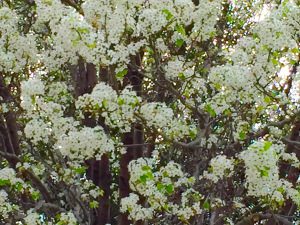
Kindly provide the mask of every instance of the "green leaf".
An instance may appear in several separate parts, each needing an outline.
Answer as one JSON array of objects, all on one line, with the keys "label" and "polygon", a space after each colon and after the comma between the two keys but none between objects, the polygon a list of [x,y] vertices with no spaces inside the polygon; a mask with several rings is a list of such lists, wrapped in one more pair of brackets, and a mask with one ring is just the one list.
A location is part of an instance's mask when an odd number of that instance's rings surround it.
[{"label": "green leaf", "polygon": [[277,58],[281,55],[280,54],[279,51],[274,51],[273,54],[274,57]]},{"label": "green leaf", "polygon": [[278,31],[276,32],[275,33],[276,37],[279,38],[283,33]]},{"label": "green leaf", "polygon": [[300,49],[296,47],[296,48],[291,49],[291,52],[295,54],[300,53]]},{"label": "green leaf", "polygon": [[273,64],[274,65],[278,65],[279,63],[277,59],[273,58],[271,60]]},{"label": "green leaf", "polygon": [[22,183],[18,182],[15,184],[15,189],[19,192],[21,192],[23,188],[23,187]]},{"label": "green leaf", "polygon": [[191,139],[195,139],[197,137],[197,133],[193,130],[189,130],[189,134],[191,138]]},{"label": "green leaf", "polygon": [[269,96],[265,96],[264,98],[264,102],[268,103],[268,104],[272,102],[271,98]]},{"label": "green leaf", "polygon": [[266,141],[264,145],[264,149],[262,150],[266,151],[272,146],[272,142]]},{"label": "green leaf", "polygon": [[177,39],[175,43],[176,46],[180,48],[184,43],[184,40],[182,39]]},{"label": "green leaf", "polygon": [[156,185],[158,190],[161,192],[164,190],[164,185],[163,184],[159,182],[160,183],[156,183],[158,184]]},{"label": "green leaf", "polygon": [[71,40],[73,46],[77,46],[79,43],[80,39],[74,39],[76,40]]},{"label": "green leaf", "polygon": [[141,176],[140,177],[140,181],[145,184],[147,181],[148,180],[153,180],[154,177],[152,171],[150,170],[151,171],[147,170],[149,171],[145,173]]},{"label": "green leaf", "polygon": [[163,207],[164,210],[168,211],[169,209],[169,205],[168,204],[164,204]]},{"label": "green leaf", "polygon": [[35,96],[31,96],[31,101],[32,105],[36,104],[36,101]]},{"label": "green leaf", "polygon": [[145,52],[149,53],[151,55],[155,54],[154,53],[153,49],[147,46],[145,49]]},{"label": "green leaf", "polygon": [[0,186],[3,186],[10,185],[10,181],[5,179],[0,179]]},{"label": "green leaf", "polygon": [[52,5],[52,0],[42,0],[42,4],[43,3],[50,6]]},{"label": "green leaf", "polygon": [[116,77],[119,79],[123,79],[126,74],[128,73],[128,69],[123,69],[125,70],[119,71],[116,75]]},{"label": "green leaf", "polygon": [[211,166],[209,166],[207,170],[208,170],[209,173],[213,173],[213,167]]},{"label": "green leaf", "polygon": [[89,33],[89,30],[86,28],[79,28],[81,27],[77,28],[77,31],[80,33],[84,34]]},{"label": "green leaf", "polygon": [[190,183],[195,183],[195,177],[191,176],[193,177],[189,177],[188,180]]},{"label": "green leaf", "polygon": [[252,37],[254,38],[252,39],[259,39],[259,35],[257,33],[253,33]]},{"label": "green leaf", "polygon": [[290,59],[289,62],[290,64],[295,65],[297,64],[297,61],[292,59]]},{"label": "green leaf", "polygon": [[228,14],[227,18],[227,22],[230,24],[233,24],[234,22],[234,20],[232,14]]},{"label": "green leaf", "polygon": [[245,131],[244,133],[243,131],[239,133],[239,139],[241,140],[245,140],[246,138],[246,136]]},{"label": "green leaf", "polygon": [[151,180],[154,178],[153,173],[150,171],[146,173],[147,177]]},{"label": "green leaf", "polygon": [[165,186],[165,189],[168,194],[172,194],[174,192],[174,188],[173,184],[169,184]]},{"label": "green leaf", "polygon": [[99,110],[100,108],[100,106],[97,102],[94,106],[94,110]]},{"label": "green leaf", "polygon": [[97,201],[92,201],[90,202],[89,203],[89,207],[93,209],[98,208],[99,204]]},{"label": "green leaf", "polygon": [[162,11],[165,15],[167,20],[169,20],[173,18],[174,17],[170,11],[166,9],[163,9]]},{"label": "green leaf", "polygon": [[263,177],[268,177],[269,176],[269,172],[270,168],[266,166],[264,166],[264,169],[260,170],[260,176]]},{"label": "green leaf", "polygon": [[184,73],[179,73],[178,76],[181,80],[185,80],[185,76]]},{"label": "green leaf", "polygon": [[283,194],[285,191],[286,190],[282,187],[280,187],[276,190]]},{"label": "green leaf", "polygon": [[145,174],[141,176],[140,177],[140,181],[145,184],[146,183],[148,178],[146,174]]},{"label": "green leaf", "polygon": [[203,204],[203,208],[207,210],[211,209],[210,208],[210,204],[208,200],[206,199],[204,203]]},{"label": "green leaf", "polygon": [[169,175],[166,170],[165,172],[164,170],[163,175],[164,177],[168,177]]},{"label": "green leaf", "polygon": [[85,173],[87,168],[83,166],[81,167],[75,168],[74,171],[76,173],[82,175]]},{"label": "green leaf", "polygon": [[90,44],[86,43],[86,46],[91,49],[93,49],[97,46],[96,43],[97,42],[94,42]]},{"label": "green leaf", "polygon": [[107,100],[105,98],[102,102],[102,106],[105,108],[107,108],[108,104]]},{"label": "green leaf", "polygon": [[216,116],[216,112],[214,110],[211,106],[210,104],[206,104],[206,107],[205,105],[204,110],[208,112],[210,115],[210,116],[215,117]]},{"label": "green leaf", "polygon": [[217,90],[221,90],[222,87],[221,84],[217,83],[215,83],[214,86]]},{"label": "green leaf", "polygon": [[216,36],[216,32],[215,31],[211,31],[209,34],[209,37],[212,38],[215,36]]},{"label": "green leaf", "polygon": [[193,200],[196,201],[200,201],[202,198],[202,196],[198,193],[194,193],[193,195],[192,193]]},{"label": "green leaf", "polygon": [[146,165],[142,167],[142,170],[145,171],[149,171],[150,170],[151,172],[151,167],[147,165]]},{"label": "green leaf", "polygon": [[186,32],[184,27],[182,26],[183,25],[177,24],[175,28],[176,31],[184,36],[186,36]]},{"label": "green leaf", "polygon": [[260,112],[264,110],[264,107],[260,105],[260,106],[257,107],[258,112]]},{"label": "green leaf", "polygon": [[224,109],[224,115],[229,116],[233,115],[232,114],[231,110],[230,109],[226,109],[225,111]]},{"label": "green leaf", "polygon": [[125,100],[123,98],[119,97],[117,103],[118,101],[118,105],[120,105],[120,106],[124,104],[125,102]]},{"label": "green leaf", "polygon": [[36,201],[40,199],[41,196],[39,192],[37,191],[35,191],[31,193],[31,195],[32,199]]}]

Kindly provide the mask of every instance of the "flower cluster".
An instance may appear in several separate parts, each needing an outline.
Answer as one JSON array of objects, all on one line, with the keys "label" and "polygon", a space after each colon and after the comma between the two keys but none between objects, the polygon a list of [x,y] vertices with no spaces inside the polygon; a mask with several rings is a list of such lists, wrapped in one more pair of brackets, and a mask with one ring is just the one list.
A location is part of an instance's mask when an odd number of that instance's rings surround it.
[{"label": "flower cluster", "polygon": [[110,86],[104,83],[100,83],[96,85],[91,94],[85,94],[79,97],[78,101],[76,103],[76,108],[84,112],[90,112],[98,117],[100,116],[104,118],[106,125],[112,128],[118,128],[120,132],[129,132],[131,128],[131,124],[136,120],[134,113],[137,107],[141,100],[136,94],[129,86],[122,91],[118,97],[117,93]]},{"label": "flower cluster", "polygon": [[215,26],[217,22],[218,16],[220,14],[221,6],[222,1],[216,0],[211,1],[207,0],[203,1],[200,1],[199,4],[196,9],[193,13],[192,16],[194,24],[195,23],[193,28],[195,32],[194,36],[201,40],[206,40],[215,35],[215,30],[216,32]]},{"label": "flower cluster", "polygon": [[61,213],[58,218],[59,218],[59,220],[57,224],[66,225],[77,225],[78,223],[78,222],[73,213],[71,212],[64,212],[66,213]]},{"label": "flower cluster", "polygon": [[[64,213],[57,214],[55,219],[51,219],[46,221],[48,225],[55,225],[53,224],[62,225],[78,225],[78,221],[77,220],[72,212],[62,212]],[[40,225],[44,224],[45,220],[45,218],[41,217],[43,216],[34,210],[36,209],[31,209],[27,211],[26,216],[23,220],[24,220],[25,224],[23,225]]]},{"label": "flower cluster", "polygon": [[[194,177],[187,177],[187,174],[183,173],[179,164],[170,161],[166,166],[162,167],[158,170],[155,169],[154,160],[147,158],[141,158],[130,162],[129,166],[130,180],[129,180],[131,189],[139,194],[131,193],[130,196],[121,199],[121,210],[124,212],[128,212],[130,217],[134,220],[139,220],[152,219],[157,214],[164,212],[171,215],[176,215],[180,220],[185,221],[189,220],[193,216],[201,213],[200,203],[201,195],[190,186],[195,182]],[[145,207],[140,204],[140,195],[147,199],[147,204],[150,207]],[[180,204],[171,201],[172,197],[180,198]],[[180,189],[185,189],[181,194],[179,191]]]},{"label": "flower cluster", "polygon": [[4,190],[0,190],[0,212],[1,214],[0,219],[0,223],[2,219],[6,219],[9,218],[11,212],[15,210],[15,206],[14,208],[13,205],[9,202],[8,197],[8,193]]},{"label": "flower cluster", "polygon": [[278,163],[281,157],[285,159],[291,158],[297,161],[293,156],[287,157],[288,153],[284,153],[284,145],[280,144],[276,144],[268,141],[258,141],[249,146],[247,150],[243,151],[240,155],[240,158],[244,161],[246,169],[246,187],[250,196],[263,197],[267,198],[270,202],[274,201],[278,203],[282,203],[284,199],[284,193],[293,200],[297,204],[299,204],[300,193],[292,187],[292,184],[285,180],[279,178],[279,170]]},{"label": "flower cluster", "polygon": [[194,73],[193,69],[188,67],[188,64],[185,64],[184,59],[181,57],[176,57],[175,59],[171,60],[168,61],[167,64],[164,69],[165,69],[165,75],[167,79],[172,80],[176,80],[178,77],[182,79],[187,78],[187,79],[191,77],[193,74]]},{"label": "flower cluster", "polygon": [[224,155],[219,155],[210,160],[210,166],[208,171],[204,171],[203,176],[201,176],[200,179],[203,177],[204,178],[211,180],[215,183],[219,181],[218,180],[225,178],[223,177],[228,177],[232,176],[234,168],[233,161],[232,159],[226,159],[228,158]]},{"label": "flower cluster", "polygon": [[42,223],[41,219],[39,214],[33,210],[28,210],[27,213],[26,217],[24,219],[25,224],[28,225],[30,224],[35,225],[41,225]]},{"label": "flower cluster", "polygon": [[[35,39],[35,35],[31,33],[25,34],[20,34],[18,27],[18,21],[19,19],[17,15],[14,11],[7,7],[0,7],[0,34],[1,32],[0,41],[0,62],[1,60],[0,69],[1,71],[10,72],[8,71],[18,72],[22,70],[26,65],[31,64],[35,64],[37,61],[37,49]],[[23,44],[26,43],[26,45]]]},{"label": "flower cluster", "polygon": [[167,107],[165,103],[153,102],[151,103],[146,103],[141,106],[139,111],[141,116],[146,124],[147,127],[154,128],[160,132],[162,131],[166,134],[168,139],[173,139],[177,140],[183,137],[192,133],[196,133],[194,125],[189,125],[181,118],[176,118],[172,109]]},{"label": "flower cluster", "polygon": [[94,157],[97,159],[101,159],[101,156],[105,153],[111,152],[114,150],[114,146],[111,140],[109,140],[101,127],[89,128],[90,127],[85,127],[77,131],[72,131],[67,134],[61,136],[57,141],[56,146],[64,156],[67,156],[74,160],[78,160],[80,161],[88,159]]},{"label": "flower cluster", "polygon": [[154,127],[158,129],[163,129],[163,128],[168,126],[173,119],[174,118],[174,114],[172,109],[168,107],[167,107],[165,103],[158,103],[154,102],[152,103],[148,103],[141,106],[140,111],[141,115],[145,120],[147,124],[148,127]]}]

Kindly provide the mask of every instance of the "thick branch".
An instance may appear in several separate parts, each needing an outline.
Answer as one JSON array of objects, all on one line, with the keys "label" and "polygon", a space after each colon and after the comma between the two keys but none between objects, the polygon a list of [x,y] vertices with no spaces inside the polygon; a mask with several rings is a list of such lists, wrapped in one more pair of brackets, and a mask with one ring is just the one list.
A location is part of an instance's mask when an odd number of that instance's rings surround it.
[{"label": "thick branch", "polygon": [[282,216],[277,214],[272,214],[268,213],[266,214],[256,213],[248,216],[239,221],[236,225],[253,225],[262,220],[269,219],[273,218],[278,221],[285,225],[292,225],[294,224]]}]

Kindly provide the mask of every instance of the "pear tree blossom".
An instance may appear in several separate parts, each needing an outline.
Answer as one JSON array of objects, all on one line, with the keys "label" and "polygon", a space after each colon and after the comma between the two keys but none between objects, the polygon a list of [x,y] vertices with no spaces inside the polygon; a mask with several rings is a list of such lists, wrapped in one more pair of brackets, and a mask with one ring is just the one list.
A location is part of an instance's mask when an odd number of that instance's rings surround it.
[{"label": "pear tree blossom", "polygon": [[261,224],[270,225],[278,224],[285,225],[299,224],[300,218],[300,35],[300,0],[267,1],[261,0],[17,0],[2,0],[0,4],[0,224],[39,225],[108,225],[185,224],[222,225],[226,224],[249,225]]}]

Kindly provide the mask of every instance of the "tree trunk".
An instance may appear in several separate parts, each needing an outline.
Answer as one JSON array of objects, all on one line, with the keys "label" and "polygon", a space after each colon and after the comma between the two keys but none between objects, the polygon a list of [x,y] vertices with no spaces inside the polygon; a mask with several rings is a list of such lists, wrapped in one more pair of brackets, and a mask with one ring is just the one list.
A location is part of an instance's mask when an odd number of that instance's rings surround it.
[{"label": "tree trunk", "polygon": [[[18,128],[16,120],[16,113],[10,110],[8,112],[4,113],[3,114],[0,119],[0,146],[2,147],[2,151],[7,151],[5,152],[15,155],[19,155],[20,153],[19,142],[18,133],[17,135],[18,129]],[[13,102],[13,98],[11,94],[9,89],[5,83],[4,76],[1,72],[0,74],[0,97],[3,99],[0,99],[0,103],[2,102],[6,104]],[[13,159],[10,163],[12,167],[13,166],[17,163]]]},{"label": "tree trunk", "polygon": [[[290,167],[292,166],[287,167],[286,165],[282,165],[280,169],[280,173],[283,178],[287,175],[287,180],[293,184],[295,186],[297,181],[300,174],[300,172],[298,168]],[[292,216],[297,208],[294,204],[289,198],[288,200],[286,200],[282,209],[281,210],[280,214],[286,216]],[[295,121],[289,139],[293,141],[300,141],[299,130],[300,132],[300,121]],[[287,144],[286,152],[290,153],[294,152],[296,155],[299,160],[300,154],[300,152],[295,149],[293,145],[294,144]],[[274,218],[270,218],[266,224],[267,225],[272,225],[276,224],[276,222]]]},{"label": "tree trunk", "polygon": [[[93,181],[94,184],[100,187],[100,189],[104,191],[104,195],[100,198],[99,202],[99,206],[93,213],[93,225],[104,225],[110,223],[110,205],[109,201],[110,197],[110,190],[111,176],[109,166],[109,155],[103,155],[101,160],[97,160],[93,159],[87,161],[88,168],[87,173],[87,178]],[[75,83],[75,96],[77,97],[82,95],[86,93],[90,93],[96,84],[97,80],[96,70],[94,65],[89,63],[85,64],[82,59],[80,59],[77,67],[71,67],[71,72],[73,76]],[[89,114],[85,114],[84,120],[82,121],[85,126],[91,127],[95,127],[98,123],[96,120],[89,117]],[[104,123],[99,125],[104,126]]]},{"label": "tree trunk", "polygon": [[[126,153],[121,156],[120,163],[119,189],[120,198],[123,198],[129,196],[130,192],[129,182],[130,176],[128,169],[128,164],[133,160],[143,156],[143,149],[144,139],[143,126],[137,123],[132,125],[132,131],[124,135],[123,141],[124,145],[129,145],[126,150]],[[130,84],[135,92],[136,92],[139,97],[142,93],[142,82],[143,78],[142,74],[137,71],[136,66],[139,67],[141,64],[141,56],[137,55],[130,60],[132,64],[128,66],[128,72],[124,79],[124,84]],[[120,225],[128,225],[132,223],[128,218],[128,214],[124,213],[120,215],[118,223]],[[143,224],[140,221],[136,224]]]}]

